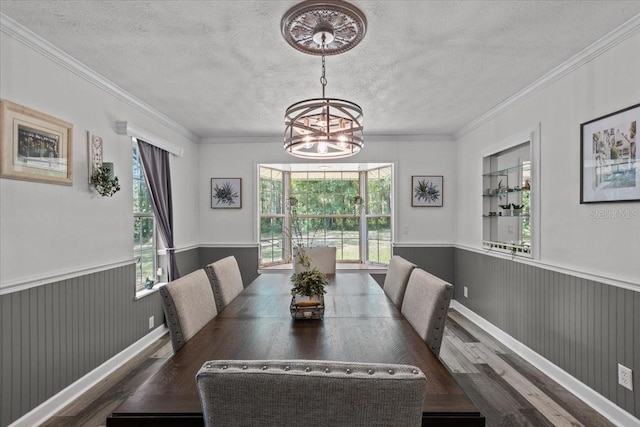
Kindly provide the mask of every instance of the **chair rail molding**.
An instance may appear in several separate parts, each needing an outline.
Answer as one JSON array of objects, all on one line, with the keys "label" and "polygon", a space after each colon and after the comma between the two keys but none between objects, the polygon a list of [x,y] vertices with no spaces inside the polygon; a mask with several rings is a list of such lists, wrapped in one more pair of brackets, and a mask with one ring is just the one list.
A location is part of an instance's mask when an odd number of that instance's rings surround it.
[{"label": "chair rail molding", "polygon": [[635,280],[622,277],[616,277],[609,275],[603,275],[600,273],[583,269],[577,270],[577,269],[551,262],[519,257],[514,257],[507,253],[499,253],[486,248],[470,246],[461,244],[454,244],[454,248],[494,257],[506,259],[519,263],[525,264],[572,276],[578,277],[583,279],[590,280],[612,286],[617,287],[636,292],[640,292],[640,281]]},{"label": "chair rail molding", "polygon": [[5,282],[0,284],[0,295],[8,294],[21,291],[32,288],[73,278],[129,265],[135,263],[135,258],[127,258],[127,259],[88,266],[79,268],[71,269],[49,273],[39,276],[23,278]]}]

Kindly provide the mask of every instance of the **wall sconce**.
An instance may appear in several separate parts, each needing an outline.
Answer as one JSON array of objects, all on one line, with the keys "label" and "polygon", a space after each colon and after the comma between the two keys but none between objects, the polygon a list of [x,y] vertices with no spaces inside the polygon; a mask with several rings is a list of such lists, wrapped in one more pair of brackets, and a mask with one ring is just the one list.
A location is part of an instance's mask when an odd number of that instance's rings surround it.
[{"label": "wall sconce", "polygon": [[118,178],[114,174],[114,170],[113,163],[107,162],[103,162],[103,143],[102,138],[96,135],[92,135],[87,131],[89,162],[88,160],[89,170],[89,182],[90,186],[94,187],[99,194],[104,197],[110,197],[120,190]]}]

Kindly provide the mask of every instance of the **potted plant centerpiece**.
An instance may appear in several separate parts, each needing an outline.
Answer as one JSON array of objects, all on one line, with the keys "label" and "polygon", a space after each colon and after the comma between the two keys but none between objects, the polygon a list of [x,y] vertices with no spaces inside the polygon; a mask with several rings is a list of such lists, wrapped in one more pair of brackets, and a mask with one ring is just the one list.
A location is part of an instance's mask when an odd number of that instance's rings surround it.
[{"label": "potted plant centerpiece", "polygon": [[311,259],[303,240],[301,227],[298,221],[296,208],[297,200],[295,197],[289,197],[289,207],[291,211],[291,229],[288,233],[292,243],[292,248],[295,252],[294,263],[294,269],[295,273],[291,276],[291,281],[293,285],[291,289],[292,299],[290,307],[291,316],[295,319],[322,319],[324,312],[324,301],[325,287],[328,283],[327,276],[314,267],[311,267]]},{"label": "potted plant centerpiece", "polygon": [[295,319],[321,319],[324,314],[324,295],[326,292],[325,287],[328,283],[327,276],[314,267],[309,269],[307,264],[305,269],[291,276],[291,281],[293,285],[291,289],[292,298],[290,308],[291,315]]},{"label": "potted plant centerpiece", "polygon": [[324,295],[326,292],[325,287],[328,283],[327,277],[316,268],[299,272],[292,275],[291,280],[293,286],[291,290],[292,298],[290,309],[291,314],[294,319],[321,319],[324,314]]}]

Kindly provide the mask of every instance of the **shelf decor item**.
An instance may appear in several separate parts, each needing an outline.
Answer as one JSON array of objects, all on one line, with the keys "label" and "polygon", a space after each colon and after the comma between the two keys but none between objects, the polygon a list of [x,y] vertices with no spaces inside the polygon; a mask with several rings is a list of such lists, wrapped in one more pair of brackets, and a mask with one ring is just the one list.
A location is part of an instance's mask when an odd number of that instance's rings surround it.
[{"label": "shelf decor item", "polygon": [[634,201],[640,200],[640,162],[638,158],[637,124],[640,120],[640,103],[632,106],[581,124],[581,176],[580,203],[596,203]]},{"label": "shelf decor item", "polygon": [[211,178],[211,208],[216,209],[220,208],[224,209],[233,208],[242,208],[242,195],[241,178]]},{"label": "shelf decor item", "polygon": [[0,100],[0,123],[2,123],[0,137],[0,177],[13,179],[65,185],[72,185],[72,174],[73,168],[72,155],[73,125],[65,121],[14,103],[6,100]]},{"label": "shelf decor item", "polygon": [[443,176],[435,176],[427,175],[425,176],[412,176],[412,207],[443,207]]},{"label": "shelf decor item", "polygon": [[501,215],[504,216],[511,216],[511,204],[502,204],[498,206],[502,209]]}]

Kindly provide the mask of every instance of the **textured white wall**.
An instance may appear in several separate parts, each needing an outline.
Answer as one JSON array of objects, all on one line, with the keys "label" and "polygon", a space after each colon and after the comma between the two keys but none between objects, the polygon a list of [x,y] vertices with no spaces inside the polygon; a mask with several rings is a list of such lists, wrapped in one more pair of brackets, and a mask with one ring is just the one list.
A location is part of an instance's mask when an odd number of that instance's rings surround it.
[{"label": "textured white wall", "polygon": [[[175,191],[174,210],[177,244],[182,246],[197,243],[197,176],[192,167],[197,157],[197,146],[149,117],[3,33],[0,39],[0,97],[73,123],[73,186],[64,186],[7,179],[0,179],[0,286],[4,286],[107,264],[132,259],[132,175],[130,138],[115,134],[115,121],[127,120],[165,139],[185,147],[184,158],[171,157],[173,179],[180,191]],[[103,137],[104,161],[112,161],[123,188],[111,198],[102,198],[88,187],[87,131]]]},{"label": "textured white wall", "polygon": [[[455,168],[455,144],[450,141],[425,141],[416,136],[416,142],[399,142],[390,137],[389,139],[366,142],[363,150],[359,155],[343,160],[347,163],[388,162],[395,164],[396,184],[396,215],[395,220],[396,232],[395,241],[399,243],[418,243],[422,244],[453,243],[456,211],[455,206],[456,177]],[[200,205],[200,244],[257,244],[257,220],[256,169],[258,163],[295,163],[301,161],[283,152],[281,140],[270,143],[229,143],[201,144],[199,165],[200,183],[200,201],[208,201]],[[444,206],[440,208],[411,207],[411,175],[444,175]],[[210,209],[210,181],[211,177],[242,177],[243,196],[242,209]],[[407,234],[402,233],[406,226]]]},{"label": "textured white wall", "polygon": [[[459,163],[458,172],[459,185],[458,202],[461,207],[457,219],[457,243],[480,249],[481,241],[481,160],[483,151],[541,122],[541,180],[537,183],[541,190],[541,212],[540,261],[567,268],[640,284],[640,264],[637,257],[640,252],[640,202],[597,204],[580,204],[580,124],[640,102],[640,58],[632,53],[640,50],[640,34],[637,33],[578,69],[529,97],[518,102],[496,118],[460,138],[457,142]],[[602,214],[605,218],[597,219]]]}]

